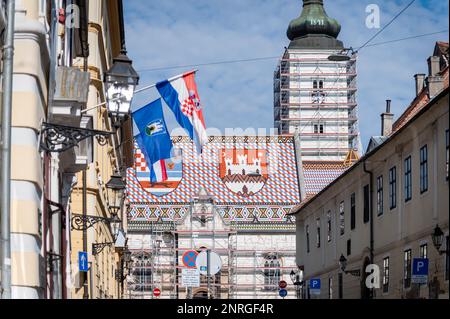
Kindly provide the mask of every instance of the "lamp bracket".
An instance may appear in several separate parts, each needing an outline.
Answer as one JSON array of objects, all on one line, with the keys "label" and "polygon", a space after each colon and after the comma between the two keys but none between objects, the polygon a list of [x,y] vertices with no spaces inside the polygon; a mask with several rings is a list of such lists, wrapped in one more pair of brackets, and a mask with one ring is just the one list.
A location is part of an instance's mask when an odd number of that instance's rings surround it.
[{"label": "lamp bracket", "polygon": [[41,129],[40,147],[41,149],[51,153],[61,153],[77,146],[82,141],[94,136],[100,145],[102,146],[106,145],[108,137],[114,133],[110,132],[82,128],[49,123],[43,122]]},{"label": "lamp bracket", "polygon": [[104,222],[102,223],[110,224],[113,220],[112,218],[108,218],[96,216],[83,215],[79,214],[73,214],[73,216],[71,220],[72,230],[83,231],[88,229],[92,227],[99,222]]},{"label": "lamp bracket", "polygon": [[114,242],[108,242],[104,243],[96,243],[92,244],[92,255],[95,255],[93,256],[100,254],[104,249],[104,248],[113,246],[114,244]]}]

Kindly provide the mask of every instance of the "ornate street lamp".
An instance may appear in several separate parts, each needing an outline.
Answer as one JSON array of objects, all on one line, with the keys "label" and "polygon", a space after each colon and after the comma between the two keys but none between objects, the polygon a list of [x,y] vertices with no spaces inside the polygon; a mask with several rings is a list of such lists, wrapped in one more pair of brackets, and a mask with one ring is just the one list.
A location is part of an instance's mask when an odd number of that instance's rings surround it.
[{"label": "ornate street lamp", "polygon": [[115,173],[106,184],[108,204],[108,208],[112,216],[118,215],[121,209],[125,191],[126,185],[121,174]]},{"label": "ornate street lamp", "polygon": [[330,55],[328,58],[329,61],[338,62],[343,62],[348,61],[352,58],[347,54],[350,52],[353,54],[354,52],[352,48],[348,48],[350,49],[344,49],[337,53]]},{"label": "ornate street lamp", "polygon": [[104,80],[106,90],[107,106],[108,114],[110,117],[115,128],[119,128],[128,118],[130,114],[132,98],[133,100],[134,91],[139,82],[139,76],[132,65],[132,61],[128,58],[126,50],[122,49],[121,53],[117,57],[113,59],[113,66],[105,73]]},{"label": "ornate street lamp", "polygon": [[300,268],[296,271],[292,270],[290,274],[290,278],[294,286],[295,286],[297,300],[301,298],[301,295],[302,287],[304,283],[302,279],[301,278],[301,272]]},{"label": "ornate street lamp", "polygon": [[440,249],[442,245],[444,237],[444,234],[440,227],[437,224],[432,235],[432,241],[435,248],[441,253]]},{"label": "ornate street lamp", "polygon": [[339,260],[339,264],[341,269],[345,274],[349,274],[356,277],[360,277],[361,276],[361,272],[359,269],[351,270],[346,270],[348,261],[347,260],[342,253]]}]

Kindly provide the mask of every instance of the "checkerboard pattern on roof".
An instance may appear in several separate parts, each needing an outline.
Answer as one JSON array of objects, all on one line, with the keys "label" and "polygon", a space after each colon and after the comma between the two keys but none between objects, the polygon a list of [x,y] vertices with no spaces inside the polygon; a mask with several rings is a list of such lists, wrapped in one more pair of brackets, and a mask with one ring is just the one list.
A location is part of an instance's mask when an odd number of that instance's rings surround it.
[{"label": "checkerboard pattern on roof", "polygon": [[[160,204],[179,203],[187,203],[203,188],[214,197],[216,203],[237,204],[270,203],[285,205],[292,205],[300,202],[293,137],[280,136],[278,137],[210,137],[209,142],[206,146],[202,157],[198,156],[191,141],[184,137],[177,137],[173,139],[174,147],[182,150],[183,156],[183,178],[177,189],[166,195],[159,197],[144,190],[141,186],[134,171],[148,172],[143,155],[135,144],[135,167],[127,170],[128,202],[133,203]],[[268,153],[269,171],[269,178],[263,189],[255,195],[248,197],[242,197],[230,191],[219,177],[219,160],[220,152],[224,149],[232,149],[234,148],[241,149],[245,148],[252,149],[266,149]]]},{"label": "checkerboard pattern on roof", "polygon": [[306,191],[307,195],[314,195],[318,193],[337,178],[349,168],[341,163],[327,163],[323,162],[321,163],[317,162],[315,163],[304,163],[303,168]]}]

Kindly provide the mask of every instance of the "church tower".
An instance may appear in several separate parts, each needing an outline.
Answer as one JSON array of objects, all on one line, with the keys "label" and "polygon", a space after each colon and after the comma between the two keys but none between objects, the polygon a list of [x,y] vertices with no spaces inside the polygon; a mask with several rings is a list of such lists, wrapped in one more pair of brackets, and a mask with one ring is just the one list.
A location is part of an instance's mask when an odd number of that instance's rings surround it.
[{"label": "church tower", "polygon": [[343,54],[349,51],[337,38],[342,27],[336,20],[329,17],[325,11],[323,0],[303,0],[303,11],[299,17],[290,22],[287,32],[287,36],[291,41],[280,61],[274,75],[274,124],[280,134],[299,134],[303,161],[344,161],[348,154],[355,152],[359,155],[359,134],[356,95],[357,90],[356,53],[349,56]]}]

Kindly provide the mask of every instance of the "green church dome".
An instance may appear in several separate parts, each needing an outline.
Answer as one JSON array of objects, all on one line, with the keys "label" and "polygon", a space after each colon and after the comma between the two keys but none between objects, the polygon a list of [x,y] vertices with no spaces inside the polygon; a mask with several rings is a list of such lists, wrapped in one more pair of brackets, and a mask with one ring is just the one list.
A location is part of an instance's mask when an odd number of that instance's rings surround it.
[{"label": "green church dome", "polygon": [[308,35],[326,35],[336,39],[341,29],[341,25],[336,20],[329,17],[326,13],[323,4],[323,0],[303,0],[303,11],[299,17],[291,21],[287,31],[287,36],[291,41]]}]

